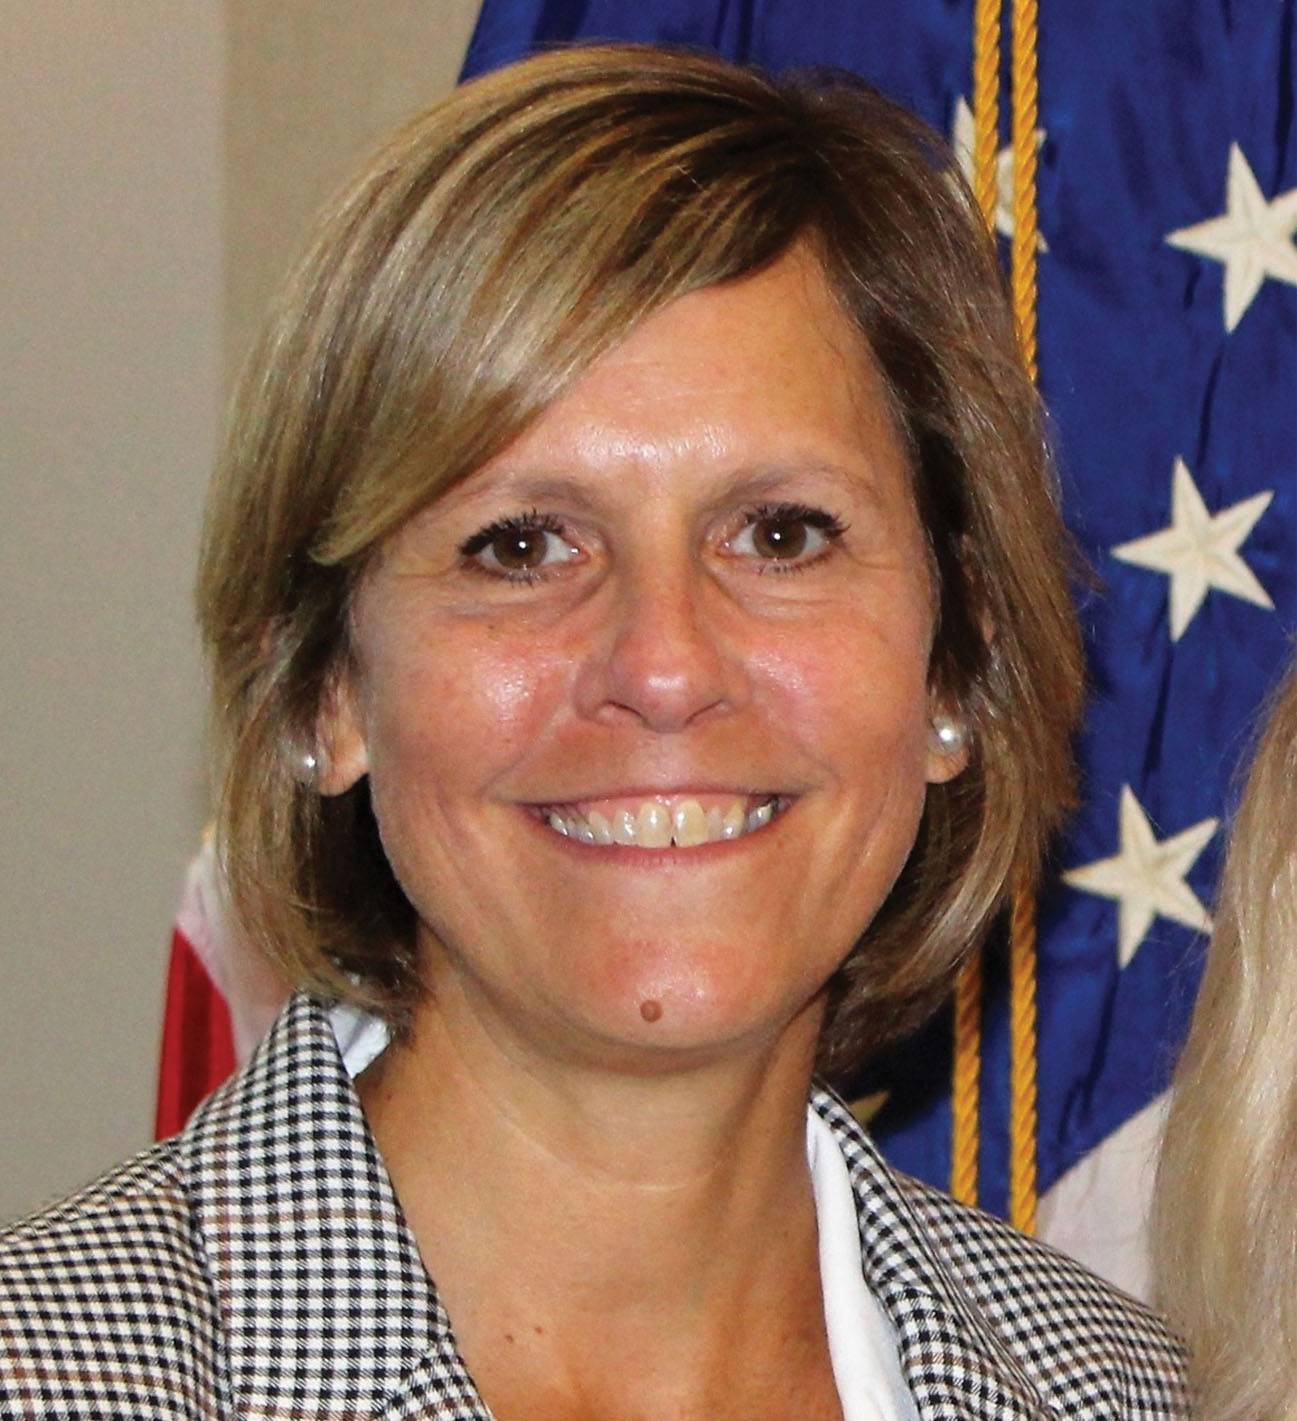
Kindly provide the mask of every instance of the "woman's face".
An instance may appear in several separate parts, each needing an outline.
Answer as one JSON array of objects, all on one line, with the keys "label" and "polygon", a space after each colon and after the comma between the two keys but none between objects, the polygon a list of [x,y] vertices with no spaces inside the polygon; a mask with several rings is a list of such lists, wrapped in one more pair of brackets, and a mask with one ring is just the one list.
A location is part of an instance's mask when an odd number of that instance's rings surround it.
[{"label": "woman's face", "polygon": [[576,1050],[718,1051],[778,1035],[811,1004],[885,898],[914,841],[927,784],[962,767],[930,750],[927,674],[934,601],[908,473],[875,369],[810,258],[794,253],[760,275],[683,297],[643,322],[505,451],[399,531],[360,588],[354,611],[354,674],[321,732],[331,759],[325,789],[338,792],[367,772],[385,849],[422,925],[426,975],[435,996],[446,975],[508,1028]]}]

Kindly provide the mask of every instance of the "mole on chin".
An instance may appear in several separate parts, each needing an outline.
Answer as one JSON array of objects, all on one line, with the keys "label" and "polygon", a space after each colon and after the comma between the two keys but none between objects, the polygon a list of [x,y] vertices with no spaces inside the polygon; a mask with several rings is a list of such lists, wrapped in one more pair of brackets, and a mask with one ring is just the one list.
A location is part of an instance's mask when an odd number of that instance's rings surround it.
[{"label": "mole on chin", "polygon": [[661,1003],[656,1000],[649,999],[641,1003],[640,1014],[645,1021],[650,1023],[655,1022],[661,1018],[663,1010]]}]

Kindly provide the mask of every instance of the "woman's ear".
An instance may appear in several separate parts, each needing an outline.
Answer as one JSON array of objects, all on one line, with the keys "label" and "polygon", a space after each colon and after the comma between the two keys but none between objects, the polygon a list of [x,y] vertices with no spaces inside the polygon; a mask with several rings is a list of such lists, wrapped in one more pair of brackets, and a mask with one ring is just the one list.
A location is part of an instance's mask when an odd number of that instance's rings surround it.
[{"label": "woman's ear", "polygon": [[[938,678],[934,676],[929,683],[929,725],[926,779],[929,784],[942,784],[953,780],[967,768],[971,760],[973,728],[970,718],[953,692],[942,690]],[[995,658],[996,623],[989,608],[985,604],[976,613],[976,624],[981,635],[985,658]],[[961,562],[966,558],[966,547],[961,547]],[[962,535],[960,544],[966,544],[966,535]]]},{"label": "woman's ear", "polygon": [[361,697],[352,672],[344,669],[332,678],[322,698],[316,720],[314,762],[311,768],[314,787],[322,796],[335,796],[346,792],[368,773],[369,763]]},{"label": "woman's ear", "polygon": [[965,716],[957,710],[953,714],[934,699],[930,713],[926,777],[928,782],[933,784],[946,783],[961,774],[969,763],[971,747],[971,729]]}]

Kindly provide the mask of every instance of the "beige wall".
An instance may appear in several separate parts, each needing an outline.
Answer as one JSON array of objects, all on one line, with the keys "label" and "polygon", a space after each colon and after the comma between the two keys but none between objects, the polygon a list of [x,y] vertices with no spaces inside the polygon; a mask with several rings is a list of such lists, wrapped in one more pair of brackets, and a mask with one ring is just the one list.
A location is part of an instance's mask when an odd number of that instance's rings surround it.
[{"label": "beige wall", "polygon": [[480,0],[250,0],[227,0],[229,72],[225,135],[228,194],[225,231],[227,250],[227,358],[236,369],[252,339],[269,296],[295,254],[314,213],[378,139],[397,122],[450,90],[459,71]]},{"label": "beige wall", "polygon": [[201,752],[202,686],[188,603],[198,519],[228,377],[311,214],[355,158],[392,121],[453,83],[477,6],[470,0],[218,0],[0,0],[0,311],[0,381],[6,418],[0,424],[0,660],[5,712],[1,738],[5,813],[0,818],[0,1037],[7,1048],[0,1083],[0,1220],[62,1193],[149,1141],[167,934],[183,868],[206,814]]}]

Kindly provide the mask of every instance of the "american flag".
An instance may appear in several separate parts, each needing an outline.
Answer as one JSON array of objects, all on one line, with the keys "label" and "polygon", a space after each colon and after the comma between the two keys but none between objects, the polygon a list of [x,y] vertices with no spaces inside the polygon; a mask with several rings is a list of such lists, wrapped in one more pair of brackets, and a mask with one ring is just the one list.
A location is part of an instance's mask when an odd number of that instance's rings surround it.
[{"label": "american flag", "polygon": [[[1040,385],[1053,419],[1068,521],[1099,579],[1083,603],[1094,695],[1081,750],[1084,804],[1060,846],[1041,905],[1039,1165],[1043,1225],[1138,1286],[1108,1245],[1138,1247],[1140,1187],[1148,1188],[1147,1140],[1192,1003],[1233,772],[1257,706],[1280,669],[1297,619],[1297,121],[1295,7],[1291,0],[1146,0],[1138,5],[1104,0],[1040,7],[1038,156]],[[972,0],[584,0],[485,0],[464,69],[474,75],[550,43],[615,39],[692,44],[776,70],[830,64],[859,74],[942,130],[968,162],[972,146]],[[950,1179],[946,1023],[941,1023],[874,1073],[888,1100],[873,1128],[895,1163],[939,1185]],[[1002,1212],[1007,1205],[1008,1037],[1005,994],[992,992],[985,1029],[981,1202]],[[996,228],[1007,242],[1013,226],[1006,103]],[[1125,1163],[1099,1168],[1095,1151],[1106,1142],[1125,1147]],[[1115,1202],[1107,1178],[1135,1195]],[[1091,1218],[1076,1212],[1088,1188]]]},{"label": "american flag", "polygon": [[[1039,328],[1041,389],[1052,416],[1068,521],[1098,577],[1082,604],[1094,693],[1082,744],[1083,804],[1058,848],[1040,904],[1038,1160],[1042,1232],[1137,1292],[1145,1285],[1141,1232],[1161,1099],[1191,1009],[1235,769],[1259,703],[1280,672],[1297,626],[1297,9],[1293,0],[1092,0],[1086,4],[1043,4],[1039,18]],[[970,162],[973,2],[964,0],[485,0],[464,68],[468,77],[554,43],[621,39],[694,45],[777,70],[826,64],[854,71],[925,118]],[[950,1179],[949,1023],[940,1022],[874,1069],[860,1088],[887,1092],[873,1130],[895,1165],[941,1186]],[[1008,1143],[1008,1009],[992,953],[984,1047],[980,1200],[986,1208],[1006,1211]],[[1012,236],[1012,162],[1004,103],[997,231]]]}]

